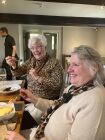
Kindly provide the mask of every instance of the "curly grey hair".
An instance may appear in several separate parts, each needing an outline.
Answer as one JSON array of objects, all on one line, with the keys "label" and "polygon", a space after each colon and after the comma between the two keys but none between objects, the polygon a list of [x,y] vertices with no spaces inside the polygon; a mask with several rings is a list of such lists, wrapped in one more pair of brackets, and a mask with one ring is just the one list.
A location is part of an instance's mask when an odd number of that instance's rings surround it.
[{"label": "curly grey hair", "polygon": [[84,45],[80,45],[79,47],[75,47],[71,54],[71,55],[75,53],[78,55],[79,59],[83,59],[86,63],[84,63],[88,66],[86,67],[89,68],[90,72],[93,76],[94,84],[97,85],[103,85],[105,82],[105,73],[101,57],[99,53],[94,49],[88,46]]},{"label": "curly grey hair", "polygon": [[31,49],[32,45],[33,44],[37,43],[41,43],[44,47],[47,46],[47,40],[45,36],[43,35],[36,35],[38,36],[31,37],[28,42],[28,48]]}]

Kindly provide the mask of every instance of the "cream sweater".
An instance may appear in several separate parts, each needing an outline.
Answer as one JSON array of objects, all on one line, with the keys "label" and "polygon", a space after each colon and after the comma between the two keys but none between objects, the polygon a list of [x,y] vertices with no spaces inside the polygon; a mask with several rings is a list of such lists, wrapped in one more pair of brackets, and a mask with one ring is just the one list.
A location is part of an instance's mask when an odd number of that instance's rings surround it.
[{"label": "cream sweater", "polygon": [[[45,128],[45,135],[47,139],[48,140],[105,140],[105,88],[100,87],[96,87],[96,88],[90,90],[78,95],[73,97],[69,102],[64,104],[60,107],[54,112]],[[45,111],[47,107],[54,103],[51,100],[50,102],[47,100],[39,99],[36,105],[36,107],[37,107],[42,110]]]}]

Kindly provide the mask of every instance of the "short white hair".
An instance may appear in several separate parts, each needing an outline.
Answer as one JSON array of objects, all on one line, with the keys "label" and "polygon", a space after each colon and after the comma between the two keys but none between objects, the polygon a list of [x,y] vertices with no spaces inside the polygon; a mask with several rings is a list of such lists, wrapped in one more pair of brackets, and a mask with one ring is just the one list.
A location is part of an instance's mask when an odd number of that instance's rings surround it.
[{"label": "short white hair", "polygon": [[32,46],[32,44],[39,43],[41,43],[45,48],[47,45],[47,40],[45,36],[43,35],[36,35],[38,36],[34,36],[29,39],[28,44],[28,46],[29,50]]}]

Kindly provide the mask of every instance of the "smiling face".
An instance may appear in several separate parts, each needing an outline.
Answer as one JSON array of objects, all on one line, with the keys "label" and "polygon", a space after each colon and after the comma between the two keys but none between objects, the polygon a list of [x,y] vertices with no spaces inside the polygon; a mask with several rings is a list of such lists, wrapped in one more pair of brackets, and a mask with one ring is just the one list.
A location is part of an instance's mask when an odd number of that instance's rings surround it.
[{"label": "smiling face", "polygon": [[70,76],[70,83],[78,87],[79,86],[80,86],[86,83],[92,79],[93,77],[90,71],[88,66],[86,66],[86,61],[84,60],[79,59],[78,55],[74,53],[74,54],[71,55],[69,69],[68,67],[68,72]]},{"label": "smiling face", "polygon": [[30,49],[34,57],[38,60],[44,59],[43,58],[46,54],[46,50],[45,46],[43,46],[41,42],[35,42],[37,43],[33,43]]}]

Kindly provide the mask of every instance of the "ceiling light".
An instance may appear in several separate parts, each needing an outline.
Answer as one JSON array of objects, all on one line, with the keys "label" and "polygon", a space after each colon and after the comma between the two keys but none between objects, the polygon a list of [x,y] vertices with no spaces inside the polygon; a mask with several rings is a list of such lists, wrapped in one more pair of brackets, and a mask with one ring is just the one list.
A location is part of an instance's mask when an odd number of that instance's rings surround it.
[{"label": "ceiling light", "polygon": [[105,9],[104,8],[104,5],[100,6],[101,10]]},{"label": "ceiling light", "polygon": [[1,2],[4,6],[6,4],[6,0],[1,0]]}]

